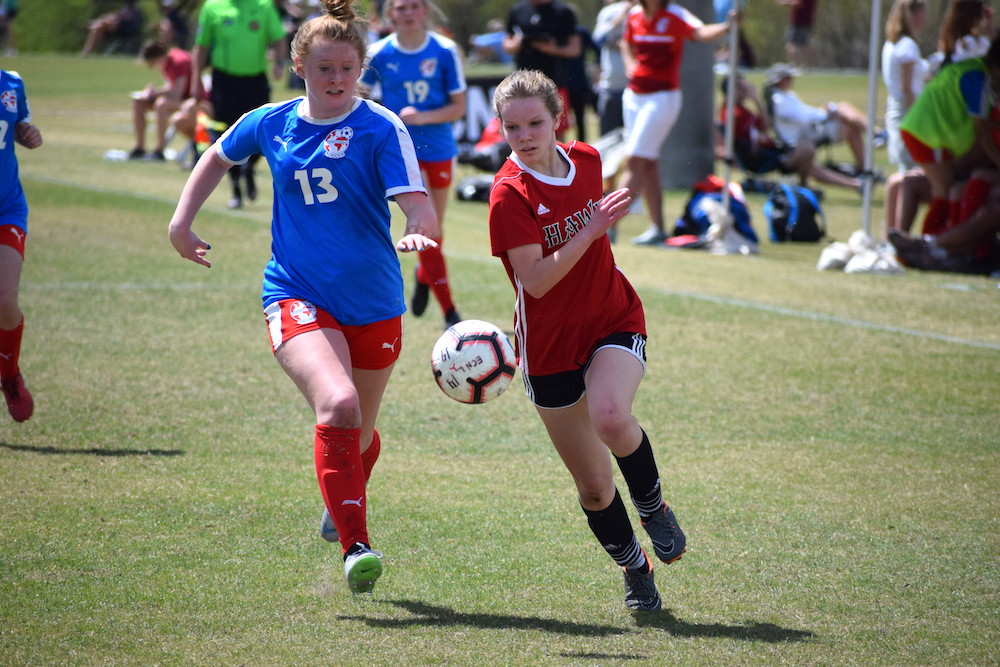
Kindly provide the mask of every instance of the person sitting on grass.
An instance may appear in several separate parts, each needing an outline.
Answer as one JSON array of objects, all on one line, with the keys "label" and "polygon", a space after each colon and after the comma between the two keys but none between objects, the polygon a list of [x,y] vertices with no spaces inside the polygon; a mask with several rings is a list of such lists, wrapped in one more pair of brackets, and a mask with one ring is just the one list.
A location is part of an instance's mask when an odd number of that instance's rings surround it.
[{"label": "person sitting on grass", "polygon": [[[784,174],[797,173],[801,187],[807,187],[810,176],[821,183],[859,190],[862,181],[819,166],[815,161],[815,148],[810,142],[803,142],[793,147],[775,141],[770,134],[772,125],[766,106],[761,100],[753,85],[738,74],[735,84],[734,119],[734,155],[745,170],[755,174],[761,174],[776,170]],[[727,118],[727,107],[726,100],[729,80],[726,76],[721,82],[722,102],[720,110],[720,123],[724,128]],[[746,104],[749,100],[758,109],[756,114]]]},{"label": "person sitting on grass", "polygon": [[[181,109],[184,101],[190,97],[191,54],[178,48],[171,48],[157,41],[151,41],[144,44],[140,56],[147,66],[161,70],[165,84],[155,88],[151,83],[140,93],[134,95],[132,106],[135,146],[128,155],[129,159],[145,159],[163,161],[167,130],[170,124],[172,115]],[[154,111],[156,118],[156,146],[153,152],[146,154],[145,147],[146,115],[148,111]]]}]

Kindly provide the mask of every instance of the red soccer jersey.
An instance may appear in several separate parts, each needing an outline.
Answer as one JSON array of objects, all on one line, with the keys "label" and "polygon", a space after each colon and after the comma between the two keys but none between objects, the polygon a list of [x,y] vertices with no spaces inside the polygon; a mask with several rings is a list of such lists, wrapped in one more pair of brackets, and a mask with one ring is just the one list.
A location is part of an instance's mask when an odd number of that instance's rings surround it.
[{"label": "red soccer jersey", "polygon": [[690,39],[694,30],[704,25],[699,19],[683,7],[671,3],[647,20],[640,3],[629,12],[623,39],[629,44],[637,64],[635,71],[629,83],[629,88],[636,93],[648,93],[676,89],[680,86],[679,71],[682,59],[685,39]]},{"label": "red soccer jersey", "polygon": [[644,315],[639,297],[615,264],[610,244],[606,236],[594,241],[565,277],[541,298],[532,297],[523,289],[507,257],[507,250],[526,245],[541,244],[543,256],[549,256],[566,243],[591,219],[602,197],[601,159],[596,149],[578,141],[558,148],[570,163],[570,173],[564,178],[551,178],[530,170],[513,153],[497,174],[491,191],[489,215],[492,253],[501,259],[516,292],[515,315],[515,338],[521,370],[526,375],[547,375],[579,369],[586,364],[598,341],[616,332],[635,332],[645,334]]},{"label": "red soccer jersey", "polygon": [[183,93],[184,100],[190,97],[191,83],[191,69],[192,65],[191,56],[188,52],[178,48],[171,48],[168,53],[162,69],[162,73],[166,81],[172,86],[177,79],[184,77],[188,79]]}]

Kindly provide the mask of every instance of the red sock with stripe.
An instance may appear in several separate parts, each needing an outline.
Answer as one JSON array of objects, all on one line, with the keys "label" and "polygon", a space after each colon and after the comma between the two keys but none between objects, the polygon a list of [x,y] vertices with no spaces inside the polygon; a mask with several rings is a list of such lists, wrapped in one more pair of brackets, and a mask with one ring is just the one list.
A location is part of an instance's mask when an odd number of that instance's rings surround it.
[{"label": "red sock with stripe", "polygon": [[447,314],[454,306],[448,282],[446,263],[441,248],[428,248],[420,252],[420,265],[418,271],[418,280],[429,285],[440,305],[443,313]]},{"label": "red sock with stripe", "polygon": [[949,209],[949,199],[938,197],[932,200],[928,211],[923,223],[922,229],[922,233],[933,236],[941,233],[947,229]]},{"label": "red sock with stripe", "polygon": [[24,321],[23,315],[17,327],[10,331],[0,329],[0,379],[5,380],[15,377],[19,372],[19,358],[21,346]]},{"label": "red sock with stripe", "polygon": [[359,441],[360,429],[345,429],[318,424],[316,428],[314,455],[317,475],[322,495],[339,533],[341,545],[345,550],[358,542],[370,545],[367,529],[366,515],[365,476]]},{"label": "red sock with stripe", "polygon": [[961,202],[961,210],[958,218],[953,225],[963,223],[970,219],[983,204],[988,200],[990,189],[990,185],[987,181],[980,179],[974,178],[969,180],[964,190]]}]

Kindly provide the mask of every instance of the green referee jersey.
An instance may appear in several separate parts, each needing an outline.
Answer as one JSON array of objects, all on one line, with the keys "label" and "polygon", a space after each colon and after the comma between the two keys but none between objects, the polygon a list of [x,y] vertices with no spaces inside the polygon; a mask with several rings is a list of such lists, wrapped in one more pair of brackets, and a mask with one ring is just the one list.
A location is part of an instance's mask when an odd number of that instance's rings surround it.
[{"label": "green referee jersey", "polygon": [[273,0],[207,0],[200,13],[196,45],[205,48],[211,48],[211,65],[216,69],[233,76],[254,76],[266,72],[268,66],[266,55],[268,45],[281,39],[286,35]]}]

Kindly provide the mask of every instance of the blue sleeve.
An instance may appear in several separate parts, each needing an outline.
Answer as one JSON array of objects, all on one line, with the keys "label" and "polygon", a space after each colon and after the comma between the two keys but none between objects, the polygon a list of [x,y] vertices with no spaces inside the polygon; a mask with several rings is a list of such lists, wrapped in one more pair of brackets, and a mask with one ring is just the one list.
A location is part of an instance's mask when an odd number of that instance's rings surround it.
[{"label": "blue sleeve", "polygon": [[246,114],[228,129],[217,142],[217,151],[222,159],[231,164],[244,164],[252,154],[262,154],[257,135],[257,130],[270,107],[261,107]]},{"label": "blue sleeve", "polygon": [[447,65],[444,69],[444,80],[446,92],[450,95],[465,91],[467,87],[461,67],[461,63],[456,60],[457,55],[452,49],[447,49],[448,59]]},{"label": "blue sleeve", "polygon": [[965,102],[968,114],[976,118],[988,118],[990,110],[990,95],[989,84],[985,72],[979,71],[971,71],[963,74],[959,81],[959,90]]}]

